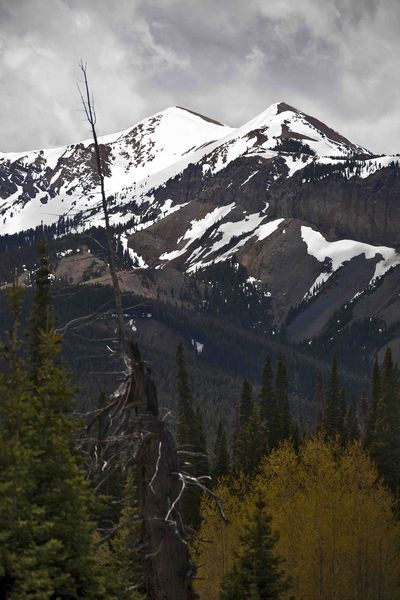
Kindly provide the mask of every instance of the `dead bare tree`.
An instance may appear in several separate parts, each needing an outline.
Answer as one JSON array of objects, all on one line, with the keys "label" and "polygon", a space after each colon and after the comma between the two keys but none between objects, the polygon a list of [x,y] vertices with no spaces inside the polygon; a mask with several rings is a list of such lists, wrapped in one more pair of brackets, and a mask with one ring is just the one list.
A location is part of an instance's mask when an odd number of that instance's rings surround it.
[{"label": "dead bare tree", "polygon": [[[79,66],[83,76],[83,92],[78,86],[86,117],[92,130],[105,224],[109,265],[115,296],[118,336],[118,348],[115,352],[122,364],[119,368],[122,378],[120,385],[111,396],[108,405],[94,415],[88,426],[88,436],[93,423],[100,417],[107,416],[107,432],[101,446],[95,443],[91,456],[91,467],[98,475],[98,488],[106,481],[115,466],[135,460],[138,473],[139,503],[139,514],[142,524],[142,538],[141,547],[145,557],[145,581],[148,600],[193,600],[195,596],[192,585],[192,579],[196,569],[190,564],[183,523],[179,511],[179,502],[186,485],[195,483],[194,478],[190,483],[187,474],[181,473],[175,441],[166,424],[160,417],[156,389],[147,367],[141,359],[138,346],[133,338],[129,339],[124,324],[122,297],[116,267],[112,232],[105,189],[101,152],[96,131],[96,116],[93,97],[90,92],[86,65],[81,61]],[[199,480],[198,484],[205,488]]]},{"label": "dead bare tree", "polygon": [[78,84],[78,88],[86,118],[91,128],[94,143],[97,172],[99,179],[101,194],[102,207],[104,219],[107,244],[109,267],[111,277],[114,290],[118,333],[119,349],[123,354],[125,347],[124,324],[122,298],[120,286],[116,268],[115,255],[113,241],[113,233],[110,224],[109,214],[104,182],[104,177],[101,154],[97,136],[96,127],[97,120],[94,103],[94,99],[90,92],[87,74],[87,65],[81,60],[79,66],[83,76],[83,91]]}]

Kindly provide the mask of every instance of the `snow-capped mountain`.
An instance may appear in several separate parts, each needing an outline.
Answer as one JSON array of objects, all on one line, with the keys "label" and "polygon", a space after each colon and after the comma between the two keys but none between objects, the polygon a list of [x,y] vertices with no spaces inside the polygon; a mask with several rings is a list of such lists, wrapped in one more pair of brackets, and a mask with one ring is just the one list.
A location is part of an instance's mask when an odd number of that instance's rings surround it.
[{"label": "snow-capped mountain", "polygon": [[[158,279],[163,270],[172,268],[187,275],[234,258],[246,268],[250,279],[270,295],[275,327],[286,326],[289,337],[296,341],[309,340],[330,330],[336,313],[345,309],[352,315],[346,323],[374,316],[396,331],[399,285],[400,174],[397,156],[375,156],[365,148],[353,143],[317,119],[281,102],[274,105],[239,128],[232,128],[185,109],[174,107],[157,114],[124,131],[101,138],[101,148],[112,222],[117,225],[121,241],[138,267],[150,269]],[[0,155],[0,235],[17,233],[44,223],[52,234],[77,233],[102,224],[93,143],[88,140],[62,148]],[[386,289],[388,294],[382,307],[382,292]],[[338,321],[336,333],[342,328]]]},{"label": "snow-capped mountain", "polygon": [[[203,174],[216,174],[240,157],[259,157],[268,161],[280,157],[286,165],[289,176],[316,159],[331,163],[331,157],[344,158],[355,154],[368,155],[366,150],[352,143],[320,122],[283,103],[273,105],[240,128],[234,129],[182,108],[172,107],[140,122],[132,128],[101,138],[107,192],[116,198],[115,219],[119,221],[126,216],[123,206],[126,202],[140,204],[149,199],[149,192],[164,184],[175,175],[182,172],[191,164],[202,164]],[[0,154],[0,234],[17,232],[41,224],[53,224],[61,217],[82,214],[87,226],[98,223],[99,203],[93,143],[90,139],[67,147],[26,152]],[[276,177],[282,168],[276,168]]]},{"label": "snow-capped mountain", "polygon": [[[92,139],[65,147],[27,152],[0,154],[0,234],[13,233],[39,225],[55,223],[60,217],[82,213],[88,225],[95,224],[99,209],[98,182],[94,157],[94,148]],[[175,174],[173,165],[180,161],[182,165],[188,164],[188,157],[194,150],[226,135],[230,128],[187,110],[176,107],[172,107],[140,122],[132,128],[100,138],[106,182],[107,194],[124,197],[124,190],[132,188],[131,197],[141,197],[148,186],[149,178],[156,180],[159,173],[163,173],[160,183]]]}]

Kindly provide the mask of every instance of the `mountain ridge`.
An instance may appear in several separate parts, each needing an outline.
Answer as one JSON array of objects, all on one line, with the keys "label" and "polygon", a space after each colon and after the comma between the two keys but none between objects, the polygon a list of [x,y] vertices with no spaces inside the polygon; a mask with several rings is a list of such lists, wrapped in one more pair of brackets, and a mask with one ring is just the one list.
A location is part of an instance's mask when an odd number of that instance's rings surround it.
[{"label": "mountain ridge", "polygon": [[[119,242],[133,265],[140,270],[149,269],[158,279],[160,271],[168,267],[191,277],[215,264],[236,260],[245,267],[254,286],[259,286],[271,297],[274,330],[287,326],[288,334],[297,342],[320,336],[331,327],[335,312],[346,307],[357,308],[357,320],[370,317],[371,300],[380,280],[398,273],[400,209],[397,199],[400,191],[398,160],[396,156],[376,156],[318,120],[283,102],[277,102],[236,129],[187,109],[170,107],[121,132],[100,138],[101,150],[111,220],[118,233]],[[0,155],[0,235],[13,234],[45,224],[51,235],[80,235],[90,228],[103,226],[92,141],[87,140],[55,151],[36,151],[26,155]],[[393,316],[398,300],[392,285],[389,299],[379,313],[397,331]],[[319,325],[306,323],[306,314]]]}]

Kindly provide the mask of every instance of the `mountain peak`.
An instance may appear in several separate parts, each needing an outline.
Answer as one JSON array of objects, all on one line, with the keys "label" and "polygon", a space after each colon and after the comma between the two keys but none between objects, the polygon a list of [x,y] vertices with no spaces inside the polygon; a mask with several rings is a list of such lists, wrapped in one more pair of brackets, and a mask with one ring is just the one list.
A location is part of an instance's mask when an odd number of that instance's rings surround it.
[{"label": "mountain peak", "polygon": [[272,104],[264,111],[240,128],[241,134],[258,130],[269,139],[268,149],[273,149],[273,140],[296,140],[309,146],[317,156],[344,156],[352,154],[371,154],[368,150],[352,142],[332,128],[316,118],[283,101]]}]

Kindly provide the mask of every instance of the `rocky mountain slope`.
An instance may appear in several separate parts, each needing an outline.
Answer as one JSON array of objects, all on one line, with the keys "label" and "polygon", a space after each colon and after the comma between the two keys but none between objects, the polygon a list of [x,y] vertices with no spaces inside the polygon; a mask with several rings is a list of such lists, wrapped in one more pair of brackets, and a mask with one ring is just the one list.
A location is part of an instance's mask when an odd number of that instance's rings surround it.
[{"label": "rocky mountain slope", "polygon": [[[290,342],[326,347],[335,340],[362,340],[361,330],[374,336],[373,351],[380,351],[390,342],[397,350],[400,333],[400,202],[400,175],[397,156],[377,156],[350,141],[321,122],[284,103],[279,102],[239,128],[231,128],[187,110],[174,106],[124,131],[101,139],[103,163],[112,218],[121,244],[136,272],[122,274],[125,290],[154,297],[168,298],[171,278],[186,289],[194,279],[203,302],[208,268],[227,262],[243,266],[247,273],[246,294],[252,287],[269,299],[271,326],[264,334],[283,333]],[[0,242],[3,256],[32,242],[32,230],[44,222],[48,236],[68,240],[67,247],[57,254],[57,275],[67,280],[107,283],[105,263],[92,247],[89,255],[72,240],[102,223],[92,142],[88,140],[65,148],[0,155]],[[81,273],[73,256],[79,248],[93,267]]]}]

